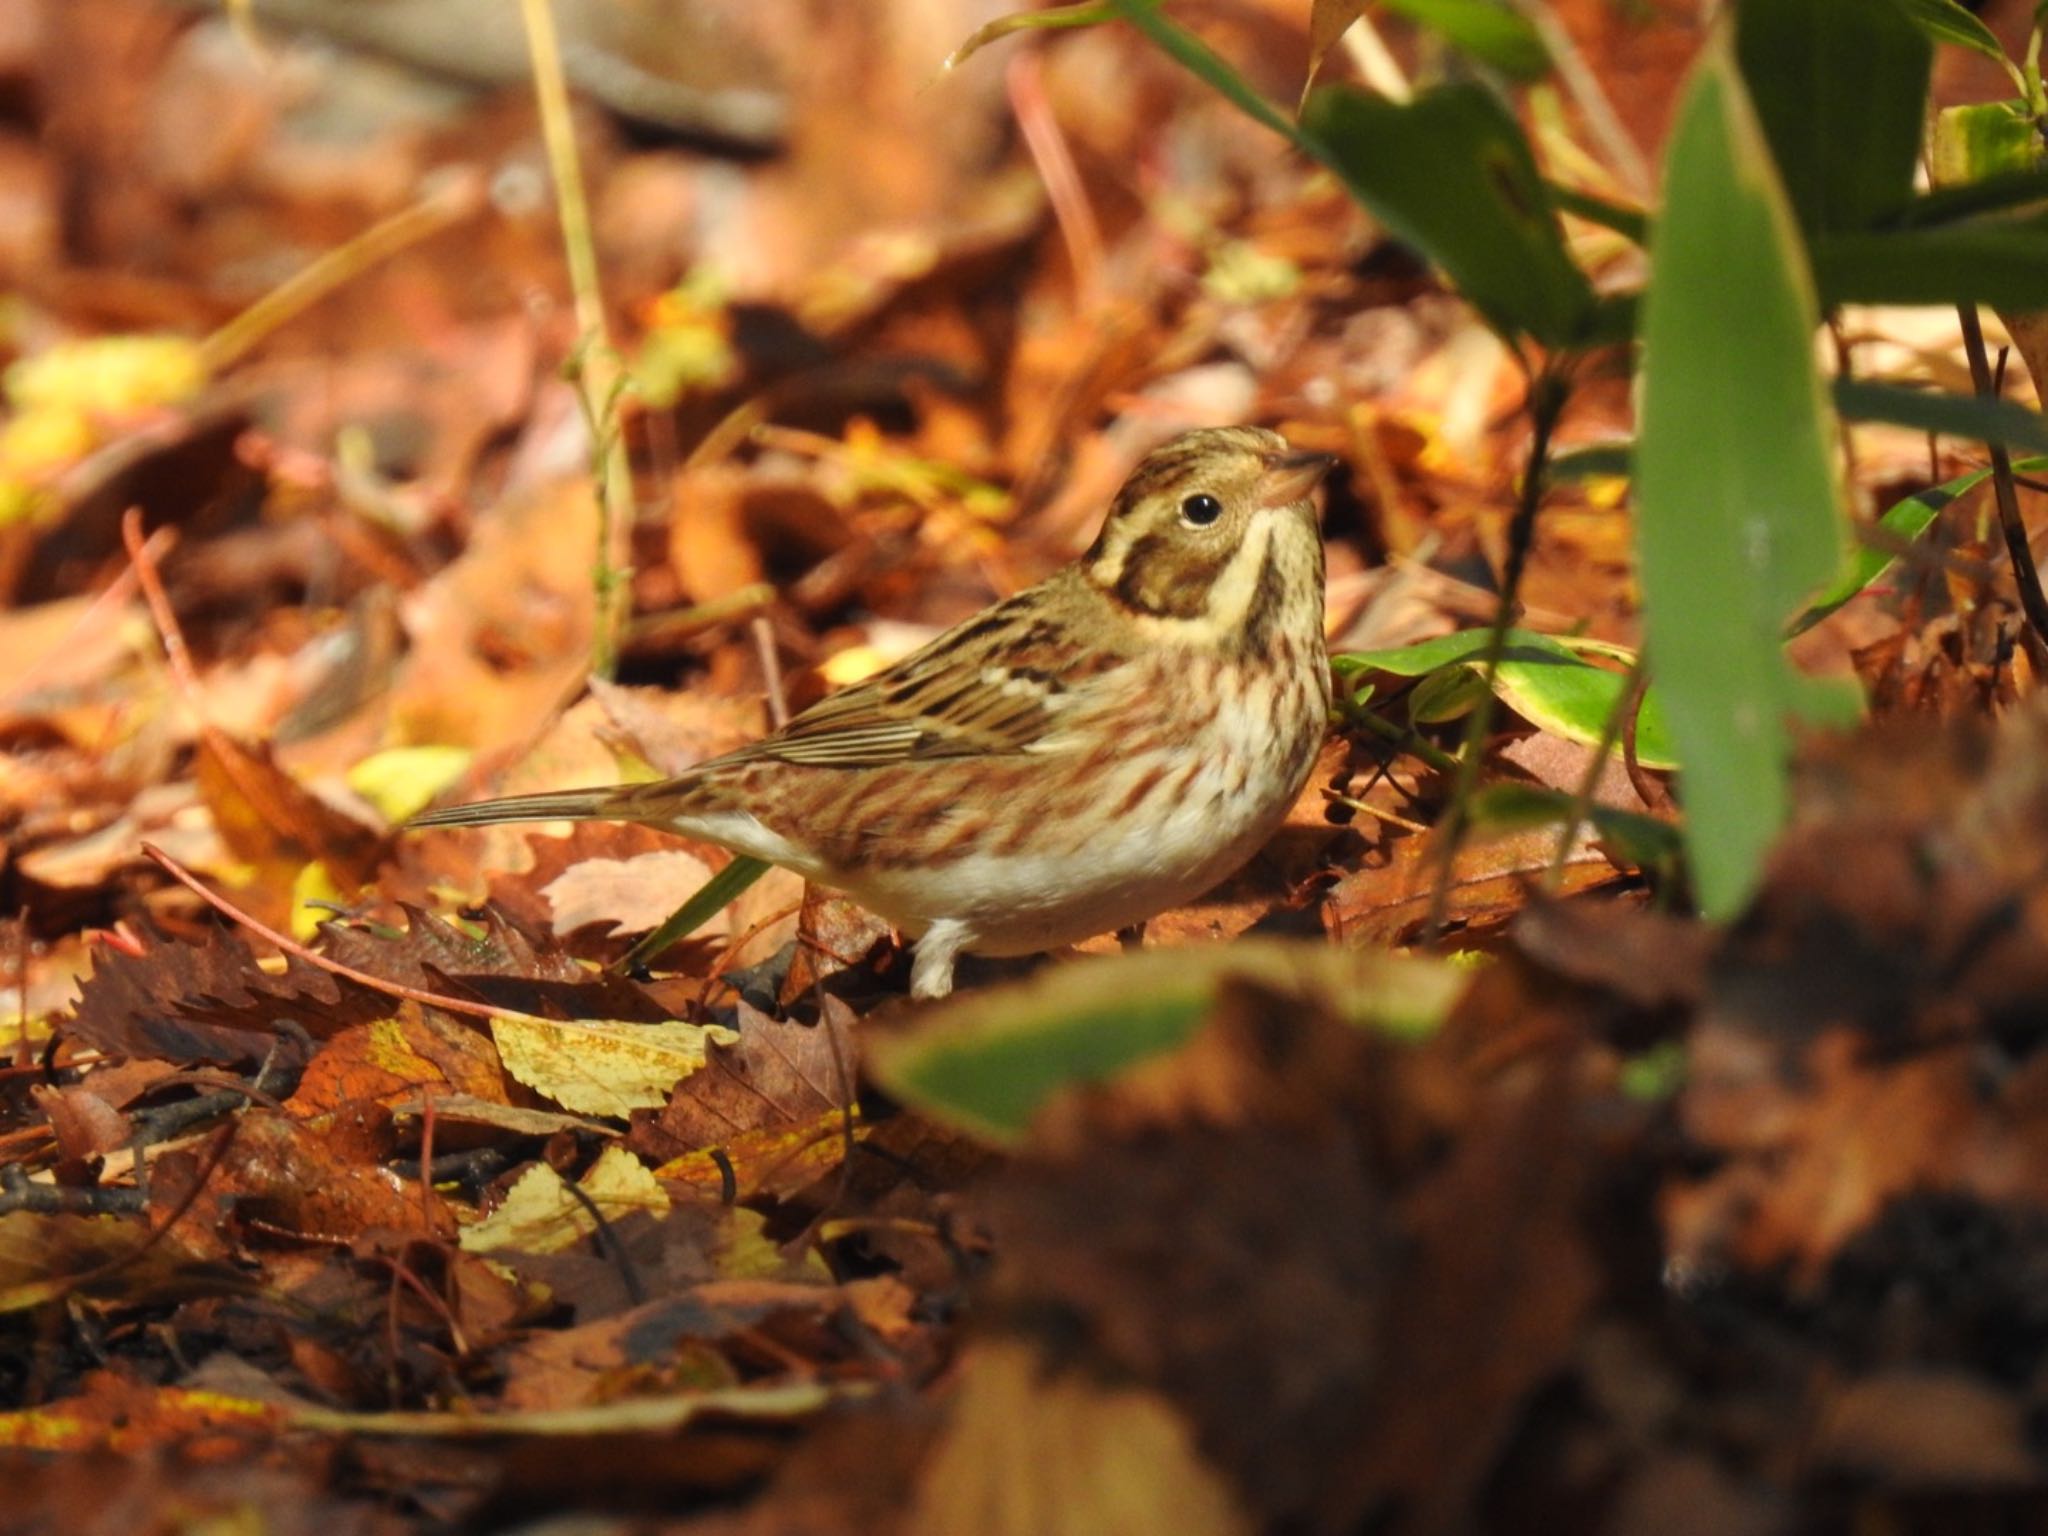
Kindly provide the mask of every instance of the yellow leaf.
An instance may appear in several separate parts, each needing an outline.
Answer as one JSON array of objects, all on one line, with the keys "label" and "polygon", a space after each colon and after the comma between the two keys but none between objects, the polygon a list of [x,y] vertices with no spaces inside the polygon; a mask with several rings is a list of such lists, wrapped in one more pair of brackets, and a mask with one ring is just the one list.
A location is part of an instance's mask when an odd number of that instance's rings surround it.
[{"label": "yellow leaf", "polygon": [[391,749],[371,755],[354,765],[345,777],[349,787],[372,804],[390,823],[401,823],[420,811],[465,771],[474,756],[469,748],[446,745],[421,745]]},{"label": "yellow leaf", "polygon": [[707,1040],[736,1045],[739,1036],[727,1028],[675,1022],[644,1024],[598,1021],[552,1021],[524,1015],[500,1015],[491,1020],[492,1033],[506,1070],[518,1081],[573,1112],[624,1117],[634,1109],[664,1106],[675,1084],[704,1065]]},{"label": "yellow leaf", "polygon": [[351,895],[338,884],[325,862],[313,859],[301,868],[293,884],[290,925],[292,937],[307,943],[317,936],[320,925],[336,917],[335,907],[346,907]]},{"label": "yellow leaf", "polygon": [[[496,1211],[460,1233],[460,1248],[476,1253],[504,1250],[541,1254],[566,1250],[596,1231],[597,1221],[552,1166],[538,1162],[517,1180]],[[608,1222],[614,1222],[639,1209],[659,1216],[670,1210],[669,1197],[650,1171],[630,1152],[613,1145],[605,1149],[577,1185]]]},{"label": "yellow leaf", "polygon": [[64,343],[13,364],[4,375],[8,398],[22,409],[67,408],[99,416],[120,417],[184,402],[207,383],[207,369],[198,344],[184,337],[117,335]]}]

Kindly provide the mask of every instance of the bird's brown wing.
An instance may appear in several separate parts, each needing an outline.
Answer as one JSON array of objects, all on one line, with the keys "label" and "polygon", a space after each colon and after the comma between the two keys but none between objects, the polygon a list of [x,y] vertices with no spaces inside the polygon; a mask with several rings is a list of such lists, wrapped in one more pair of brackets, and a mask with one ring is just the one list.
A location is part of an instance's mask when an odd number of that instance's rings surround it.
[{"label": "bird's brown wing", "polygon": [[1009,754],[1044,748],[1085,700],[1087,682],[1077,684],[1063,662],[1075,647],[1069,627],[1059,616],[1066,606],[1044,587],[1011,598],[963,623],[876,676],[818,702],[775,734],[732,755],[727,761],[774,759],[800,764],[844,768],[875,766],[904,760]]}]

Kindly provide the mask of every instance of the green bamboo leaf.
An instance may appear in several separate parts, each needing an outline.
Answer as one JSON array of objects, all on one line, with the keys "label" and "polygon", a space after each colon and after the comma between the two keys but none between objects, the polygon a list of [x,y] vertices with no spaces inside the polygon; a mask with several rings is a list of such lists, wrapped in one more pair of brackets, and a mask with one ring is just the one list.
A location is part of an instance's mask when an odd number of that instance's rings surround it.
[{"label": "green bamboo leaf", "polygon": [[[1618,856],[1642,868],[1668,868],[1677,862],[1683,847],[1678,830],[1670,824],[1646,815],[1595,802],[1584,807],[1585,819]],[[1470,811],[1474,827],[1512,830],[1560,824],[1574,813],[1574,795],[1530,784],[1502,783],[1485,787],[1473,796]]]},{"label": "green bamboo leaf", "polygon": [[1996,442],[2011,448],[2048,454],[2048,418],[2018,402],[1990,397],[1963,396],[1859,380],[1836,380],[1832,390],[1839,413],[1849,419],[1887,422],[1925,432],[1989,443]]},{"label": "green bamboo leaf", "polygon": [[1784,657],[1783,634],[1797,607],[1843,569],[1849,548],[1835,475],[1834,421],[1812,351],[1818,313],[1795,218],[1733,59],[1719,42],[1706,49],[1684,92],[1671,135],[1643,318],[1644,356],[1637,466],[1638,550],[1650,649],[1684,777],[1687,838],[1698,896],[1709,917],[1727,919],[1746,903],[1788,810],[1788,718],[1834,713]]},{"label": "green bamboo leaf", "polygon": [[1905,15],[1932,40],[1966,48],[2010,66],[2010,62],[1997,38],[1981,20],[1954,0],[1897,0]]},{"label": "green bamboo leaf", "polygon": [[1911,198],[1932,60],[1930,40],[1892,0],[1736,0],[1735,53],[1747,92],[1787,195],[1805,233],[1863,230],[1904,207]]},{"label": "green bamboo leaf", "polygon": [[1525,333],[1551,346],[1578,341],[1596,307],[1592,287],[1566,251],[1555,208],[1518,123],[1496,95],[1480,86],[1441,86],[1400,104],[1350,87],[1323,87],[1310,94],[1302,115],[1302,132],[1362,203],[1389,231],[1441,267],[1460,293],[1505,334]]},{"label": "green bamboo leaf", "polygon": [[1920,305],[1984,304],[2021,311],[2048,307],[2048,216],[2017,219],[1984,217],[1953,223],[1849,234],[1828,234],[1815,239],[1812,250],[1814,272],[1826,307],[1849,303]]},{"label": "green bamboo leaf", "polygon": [[1319,153],[1288,116],[1247,82],[1239,72],[1200,39],[1161,13],[1162,0],[1108,0],[1117,13],[1168,55],[1250,117],[1313,156]]}]

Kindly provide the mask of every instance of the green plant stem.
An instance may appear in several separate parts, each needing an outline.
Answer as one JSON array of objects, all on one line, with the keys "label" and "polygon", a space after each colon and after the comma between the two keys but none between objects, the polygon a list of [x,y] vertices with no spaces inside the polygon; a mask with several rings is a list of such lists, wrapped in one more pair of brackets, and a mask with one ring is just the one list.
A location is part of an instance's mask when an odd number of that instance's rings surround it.
[{"label": "green plant stem", "polygon": [[1528,393],[1533,438],[1518,502],[1509,527],[1509,541],[1502,588],[1481,671],[1483,686],[1468,723],[1449,806],[1439,832],[1436,876],[1422,942],[1431,944],[1440,935],[1447,912],[1457,854],[1470,828],[1469,802],[1476,787],[1485,746],[1498,707],[1493,687],[1505,649],[1547,479],[1551,439],[1570,395],[1566,378],[1548,368],[1533,379]]},{"label": "green plant stem", "polygon": [[737,898],[769,870],[768,863],[736,854],[729,863],[717,872],[657,928],[636,943],[611,969],[618,974],[632,975],[651,965],[665,950],[688,935]]},{"label": "green plant stem", "polygon": [[1561,829],[1557,847],[1545,876],[1544,890],[1554,893],[1561,885],[1572,843],[1581,827],[1589,820],[1601,777],[1625,729],[1640,708],[1647,682],[1646,651],[1638,650],[1613,710],[1609,713],[1582,778],[1576,788]]},{"label": "green plant stem", "polygon": [[623,617],[632,520],[632,483],[617,419],[623,373],[609,339],[586,193],[576,149],[566,84],[550,0],[520,0],[542,131],[555,191],[580,339],[574,381],[593,434],[592,452],[598,487],[599,524],[593,574],[595,613],[591,671],[609,678],[615,669]]},{"label": "green plant stem", "polygon": [[1434,746],[1413,729],[1400,727],[1368,710],[1362,710],[1348,714],[1344,723],[1368,730],[1400,751],[1417,758],[1438,772],[1455,773],[1458,768],[1458,759]]},{"label": "green plant stem", "polygon": [[[1987,441],[1996,505],[2023,610],[2038,641],[2048,645],[2048,597],[2044,595],[2019,508],[2009,452],[2001,442]],[[1966,355],[1977,394],[1989,398],[1995,393],[1980,323],[1973,303],[1958,306]]]}]

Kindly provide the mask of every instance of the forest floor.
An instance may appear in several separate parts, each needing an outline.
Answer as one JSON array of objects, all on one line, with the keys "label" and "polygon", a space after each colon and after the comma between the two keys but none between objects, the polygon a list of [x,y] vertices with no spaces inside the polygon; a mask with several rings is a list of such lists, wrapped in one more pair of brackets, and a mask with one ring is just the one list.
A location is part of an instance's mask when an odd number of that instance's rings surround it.
[{"label": "forest floor", "polygon": [[[1869,724],[1802,744],[1796,808],[1756,902],[1731,926],[1698,922],[1672,869],[1598,823],[1562,844],[1555,820],[1480,826],[1446,870],[1438,837],[1464,717],[1410,709],[1398,679],[1351,706],[1275,844],[1215,896],[1045,966],[972,968],[936,1023],[908,1002],[901,944],[844,899],[774,871],[637,979],[606,969],[726,863],[723,851],[622,824],[398,833],[427,802],[605,783],[701,762],[1075,557],[1142,452],[1184,427],[1251,420],[1340,460],[1326,493],[1331,649],[1379,652],[1490,623],[1529,430],[1516,359],[1334,183],[1121,27],[1010,38],[939,74],[986,11],[963,0],[700,5],[716,35],[680,41],[687,133],[579,98],[572,116],[612,335],[634,387],[596,404],[531,90],[471,84],[152,0],[0,6],[0,659],[0,1531],[1209,1533],[1985,1531],[2030,1528],[2048,1471],[2048,731],[1985,491],[1949,507],[1927,548],[1795,644],[1803,668],[1863,682]],[[946,1114],[915,1052],[956,1028],[1068,1043],[1154,1010],[1165,987],[1187,1039],[1125,1075],[1024,1100],[1012,1125]],[[1625,486],[1591,476],[1549,490],[1520,594],[1522,627],[1629,647],[1640,640]],[[1696,5],[1554,5],[1646,163],[1699,38]],[[1301,92],[1307,5],[1247,0],[1188,10],[1273,100]],[[1976,445],[1859,427],[1847,439],[1859,517],[1980,464]],[[1849,316],[1864,374],[1968,385],[1952,312]],[[1484,783],[1574,795],[1589,744],[1503,707],[1486,744]],[[633,512],[613,530],[624,618],[612,680],[590,676],[606,614],[592,413],[621,435]],[[1674,775],[1616,753],[1593,798],[1639,831],[1677,823]],[[1564,449],[1625,439],[1630,391],[1620,369],[1574,394]],[[1617,281],[1640,256],[1574,222],[1575,253]]]}]

